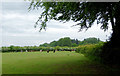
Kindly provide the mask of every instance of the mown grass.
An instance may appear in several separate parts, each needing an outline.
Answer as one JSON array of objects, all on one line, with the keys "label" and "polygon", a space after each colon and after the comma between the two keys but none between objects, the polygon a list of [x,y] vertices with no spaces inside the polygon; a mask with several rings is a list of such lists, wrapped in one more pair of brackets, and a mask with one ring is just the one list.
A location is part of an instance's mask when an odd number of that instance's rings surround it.
[{"label": "mown grass", "polygon": [[92,61],[87,58],[82,54],[77,53],[73,52],[61,51],[62,52],[58,51],[56,53],[50,52],[51,53],[41,52],[22,52],[24,53],[19,52],[13,53],[3,53],[2,56],[2,73],[5,74],[103,74],[110,73],[111,70],[107,67],[98,63]]}]

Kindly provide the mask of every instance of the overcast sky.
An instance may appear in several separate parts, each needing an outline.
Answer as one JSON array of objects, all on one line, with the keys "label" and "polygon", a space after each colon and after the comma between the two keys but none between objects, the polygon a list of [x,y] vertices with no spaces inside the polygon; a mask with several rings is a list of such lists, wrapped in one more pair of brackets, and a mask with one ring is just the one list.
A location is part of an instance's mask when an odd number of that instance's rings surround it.
[{"label": "overcast sky", "polygon": [[106,32],[103,32],[105,31],[100,29],[100,23],[98,26],[95,22],[93,26],[93,27],[85,31],[78,32],[79,28],[79,26],[75,27],[70,27],[75,24],[77,24],[71,21],[66,23],[64,23],[56,21],[53,20],[47,23],[47,29],[46,31],[42,30],[43,31],[39,32],[39,26],[36,28],[34,28],[34,25],[40,15],[40,14],[42,11],[41,9],[37,10],[32,10],[29,12],[28,13],[28,8],[30,3],[25,1],[20,2],[10,1],[11,0],[2,2],[2,15],[0,12],[0,17],[2,17],[1,23],[2,21],[2,26],[0,27],[0,31],[2,28],[2,33],[0,33],[0,36],[2,36],[2,46],[8,46],[12,45],[21,46],[32,46],[37,45],[37,46],[43,43],[48,42],[48,43],[54,40],[58,40],[60,38],[66,37],[70,37],[71,39],[75,39],[82,40],[89,37],[93,37],[100,38],[100,40],[105,41],[107,40],[112,32],[111,30],[111,26]]}]

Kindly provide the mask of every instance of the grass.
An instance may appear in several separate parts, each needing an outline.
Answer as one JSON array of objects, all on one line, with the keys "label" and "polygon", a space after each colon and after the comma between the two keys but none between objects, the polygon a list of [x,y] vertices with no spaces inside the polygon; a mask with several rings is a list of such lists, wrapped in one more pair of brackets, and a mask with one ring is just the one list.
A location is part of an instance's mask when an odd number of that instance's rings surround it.
[{"label": "grass", "polygon": [[82,54],[77,53],[73,52],[62,51],[60,52],[57,51],[56,53],[50,52],[51,53],[41,52],[26,52],[20,53],[22,52],[10,53],[3,53],[2,56],[2,73],[5,74],[103,74],[110,73],[110,72],[109,68],[105,66],[98,63],[92,61],[87,58]]}]

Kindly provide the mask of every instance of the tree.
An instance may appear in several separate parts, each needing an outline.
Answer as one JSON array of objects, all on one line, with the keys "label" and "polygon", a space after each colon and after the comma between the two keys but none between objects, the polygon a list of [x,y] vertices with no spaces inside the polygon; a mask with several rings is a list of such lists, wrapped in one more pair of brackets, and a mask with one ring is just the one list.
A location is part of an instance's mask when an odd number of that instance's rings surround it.
[{"label": "tree", "polygon": [[96,44],[100,42],[103,42],[98,38],[99,39],[92,37],[94,38],[89,38],[82,40],[84,41],[80,41],[77,39],[71,39],[68,37],[63,37],[65,38],[61,38],[57,41],[53,41],[49,43],[45,43],[40,45],[41,46],[47,47],[51,47],[62,46],[60,47],[66,46],[70,47],[73,46],[74,47],[80,45],[92,44]]},{"label": "tree", "polygon": [[71,39],[68,37],[64,37],[66,38],[62,38],[58,40],[57,45],[60,46],[67,46],[71,47],[72,45]]},{"label": "tree", "polygon": [[41,46],[48,47],[50,45],[47,43],[42,44],[44,45],[39,45]]},{"label": "tree", "polygon": [[60,38],[57,42],[58,47],[59,46],[63,46],[64,42],[64,38]]},{"label": "tree", "polygon": [[71,42],[77,44],[79,44],[79,40],[77,39],[72,39]]},{"label": "tree", "polygon": [[84,41],[83,42],[87,44],[96,44],[100,42],[100,40],[96,38],[92,37],[94,38],[90,38],[84,39]]},{"label": "tree", "polygon": [[78,46],[75,42],[74,44],[73,42],[72,47],[74,47]]},{"label": "tree", "polygon": [[77,38],[76,40],[76,44],[79,44],[79,42]]},{"label": "tree", "polygon": [[14,46],[12,45],[8,48],[10,48],[10,51],[14,51]]},{"label": "tree", "polygon": [[63,46],[67,46],[71,47],[72,45],[71,39],[69,37],[65,37],[63,40]]},{"label": "tree", "polygon": [[106,2],[102,3],[94,2],[95,3],[87,2],[43,2],[45,3],[38,1],[34,2],[34,0],[33,0],[30,5],[29,9],[33,8],[37,8],[40,7],[44,9],[44,10],[36,23],[36,25],[41,25],[40,30],[44,29],[46,28],[46,24],[49,20],[53,19],[55,20],[67,22],[67,21],[72,20],[75,22],[79,22],[74,26],[79,25],[80,27],[80,32],[82,29],[86,29],[86,30],[92,26],[95,21],[97,21],[97,24],[101,24],[101,29],[104,29],[106,31],[108,28],[109,20],[111,23],[112,28],[113,32],[112,35],[110,39],[110,43],[109,43],[111,47],[119,47],[120,45],[118,45],[120,42],[120,14],[119,16],[120,8],[120,2],[112,2],[114,3]]},{"label": "tree", "polygon": [[51,42],[49,45],[52,47],[53,47],[57,46],[57,42],[55,41]]}]

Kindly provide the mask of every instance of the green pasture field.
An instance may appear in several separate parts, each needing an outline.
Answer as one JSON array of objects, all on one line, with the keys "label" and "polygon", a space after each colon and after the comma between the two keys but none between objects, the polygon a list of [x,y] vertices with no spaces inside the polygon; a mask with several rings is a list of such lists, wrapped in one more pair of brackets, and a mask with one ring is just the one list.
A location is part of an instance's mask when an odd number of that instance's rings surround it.
[{"label": "green pasture field", "polygon": [[66,51],[58,51],[54,53],[52,52],[46,53],[48,52],[19,52],[3,53],[2,56],[2,73],[5,74],[105,74],[110,72],[109,68],[105,66],[98,63],[94,62],[87,58],[82,54],[76,53],[73,51],[72,52]]}]

